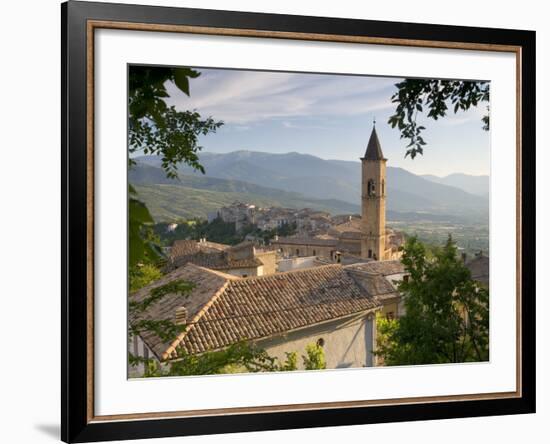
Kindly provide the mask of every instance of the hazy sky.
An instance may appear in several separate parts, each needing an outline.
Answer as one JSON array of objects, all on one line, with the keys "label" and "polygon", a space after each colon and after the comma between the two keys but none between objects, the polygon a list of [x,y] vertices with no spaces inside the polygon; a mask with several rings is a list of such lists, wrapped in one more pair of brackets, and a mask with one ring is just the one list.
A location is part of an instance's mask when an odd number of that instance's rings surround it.
[{"label": "hazy sky", "polygon": [[407,142],[399,138],[399,131],[386,123],[396,106],[389,100],[396,89],[394,85],[400,79],[356,76],[206,69],[200,68],[201,76],[190,81],[190,98],[172,85],[167,86],[171,98],[167,100],[179,109],[196,109],[204,116],[211,116],[226,123],[217,133],[200,138],[205,151],[224,153],[239,150],[247,150],[277,153],[296,152],[313,155],[326,159],[358,160],[364,153],[372,127],[373,118],[376,118],[376,127],[384,154],[388,159],[388,166],[398,166],[418,174],[433,174],[441,176],[457,172],[477,175],[490,173],[490,133],[482,130],[481,118],[485,111],[485,105],[456,115],[452,113],[437,121],[423,119],[422,123],[426,128],[424,135],[427,145],[422,156],[404,158]]}]

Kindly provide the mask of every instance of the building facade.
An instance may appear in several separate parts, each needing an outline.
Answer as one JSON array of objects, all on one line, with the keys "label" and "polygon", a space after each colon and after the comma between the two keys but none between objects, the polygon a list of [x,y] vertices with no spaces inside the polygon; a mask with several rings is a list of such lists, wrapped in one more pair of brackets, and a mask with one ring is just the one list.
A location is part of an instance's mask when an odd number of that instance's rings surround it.
[{"label": "building facade", "polygon": [[287,352],[295,352],[300,356],[306,354],[306,346],[316,344],[324,348],[327,368],[363,367],[377,365],[373,352],[376,342],[376,313],[383,313],[385,304],[399,297],[395,289],[381,273],[335,264],[254,277],[242,278],[189,263],[166,275],[154,283],[139,290],[130,296],[130,302],[140,303],[148,299],[154,288],[183,280],[195,284],[188,294],[171,293],[147,305],[146,310],[130,315],[130,323],[135,326],[149,320],[173,322],[186,325],[185,333],[169,338],[161,337],[154,331],[144,331],[134,338],[130,349],[135,355],[156,360],[161,363],[177,359],[183,354],[198,354],[222,349],[232,344],[248,341],[258,344],[270,354],[284,361]]}]

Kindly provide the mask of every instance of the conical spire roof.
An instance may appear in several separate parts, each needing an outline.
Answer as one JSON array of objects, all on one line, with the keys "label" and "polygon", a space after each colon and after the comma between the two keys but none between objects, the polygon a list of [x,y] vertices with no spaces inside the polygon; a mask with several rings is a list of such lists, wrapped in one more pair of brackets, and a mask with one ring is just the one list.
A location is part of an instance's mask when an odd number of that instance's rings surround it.
[{"label": "conical spire roof", "polygon": [[375,125],[373,128],[369,140],[365,154],[364,159],[369,160],[385,160],[378,137],[376,132]]}]

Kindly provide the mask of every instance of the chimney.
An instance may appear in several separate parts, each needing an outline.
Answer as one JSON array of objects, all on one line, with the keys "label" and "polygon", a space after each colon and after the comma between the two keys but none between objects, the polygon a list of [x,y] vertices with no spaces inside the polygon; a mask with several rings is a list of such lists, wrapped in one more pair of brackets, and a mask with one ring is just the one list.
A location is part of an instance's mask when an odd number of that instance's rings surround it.
[{"label": "chimney", "polygon": [[187,319],[188,313],[187,308],[183,306],[181,306],[176,308],[175,313],[175,324],[178,325],[183,325],[187,323]]}]

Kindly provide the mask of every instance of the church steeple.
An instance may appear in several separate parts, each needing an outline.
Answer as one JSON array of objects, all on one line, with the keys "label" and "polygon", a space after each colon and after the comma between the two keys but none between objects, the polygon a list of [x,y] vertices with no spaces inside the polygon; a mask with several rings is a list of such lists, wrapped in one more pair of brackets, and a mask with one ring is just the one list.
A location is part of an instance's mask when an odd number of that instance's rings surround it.
[{"label": "church steeple", "polygon": [[369,160],[385,160],[377,134],[375,125],[374,121],[372,131],[368,142],[367,147],[365,154],[364,159]]},{"label": "church steeple", "polygon": [[385,260],[387,256],[386,250],[386,160],[383,155],[381,147],[374,123],[373,128],[366,149],[365,156],[361,158],[362,164],[362,230],[361,253],[361,257],[377,260]]}]

